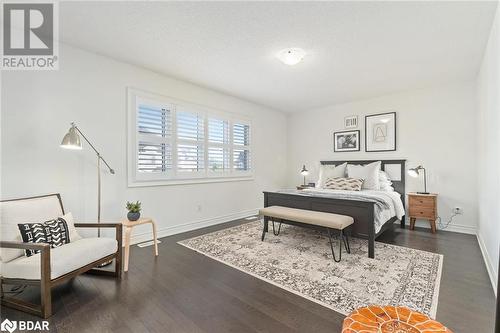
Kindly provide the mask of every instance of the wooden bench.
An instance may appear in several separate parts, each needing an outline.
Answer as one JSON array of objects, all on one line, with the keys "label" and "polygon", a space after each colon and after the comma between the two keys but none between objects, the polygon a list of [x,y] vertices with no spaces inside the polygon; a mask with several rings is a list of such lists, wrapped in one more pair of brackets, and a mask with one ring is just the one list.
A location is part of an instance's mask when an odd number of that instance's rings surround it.
[{"label": "wooden bench", "polygon": [[[314,227],[327,230],[333,258],[335,262],[340,262],[343,242],[347,253],[350,253],[348,235],[343,231],[348,228],[354,223],[354,219],[352,217],[338,214],[307,210],[286,207],[278,206],[270,206],[259,210],[259,215],[267,217],[272,221],[273,227],[273,233],[276,237],[279,235],[282,223],[306,227]],[[339,240],[339,259],[337,260],[334,252],[331,231],[333,230],[339,231],[341,240]],[[267,220],[264,218],[264,228],[262,234],[262,241],[264,241],[265,234],[267,230]],[[275,224],[274,226],[275,220],[279,221],[278,231],[276,233]]]}]

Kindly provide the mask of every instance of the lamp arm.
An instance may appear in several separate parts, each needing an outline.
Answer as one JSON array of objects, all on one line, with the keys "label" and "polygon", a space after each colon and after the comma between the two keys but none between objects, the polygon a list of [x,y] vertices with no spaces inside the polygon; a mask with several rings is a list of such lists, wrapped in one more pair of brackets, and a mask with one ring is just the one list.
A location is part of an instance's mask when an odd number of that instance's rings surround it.
[{"label": "lamp arm", "polygon": [[422,168],[424,172],[424,192],[427,192],[426,185],[426,177],[427,179],[426,174],[426,169],[422,167]]},{"label": "lamp arm", "polygon": [[108,168],[110,172],[110,173],[114,174],[115,173],[114,171],[109,165],[99,152],[94,146],[87,138],[78,127],[74,124],[73,124],[75,128],[78,132],[90,146],[94,151],[97,155],[99,159],[103,161]]}]

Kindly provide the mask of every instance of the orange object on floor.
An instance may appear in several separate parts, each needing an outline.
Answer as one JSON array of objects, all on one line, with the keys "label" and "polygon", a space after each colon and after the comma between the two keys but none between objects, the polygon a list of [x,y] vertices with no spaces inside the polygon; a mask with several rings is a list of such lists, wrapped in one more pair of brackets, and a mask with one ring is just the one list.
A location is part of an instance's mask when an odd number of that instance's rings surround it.
[{"label": "orange object on floor", "polygon": [[440,323],[421,313],[413,311],[405,307],[383,306],[370,306],[357,309],[344,319],[342,333],[356,333],[360,332],[387,333],[391,333],[395,332],[402,333],[451,333],[453,332]]}]

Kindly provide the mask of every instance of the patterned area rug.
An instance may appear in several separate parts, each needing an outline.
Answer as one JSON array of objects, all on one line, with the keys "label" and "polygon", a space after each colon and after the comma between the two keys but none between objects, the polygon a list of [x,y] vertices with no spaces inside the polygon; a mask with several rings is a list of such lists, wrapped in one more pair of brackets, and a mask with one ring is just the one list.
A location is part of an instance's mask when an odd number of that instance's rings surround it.
[{"label": "patterned area rug", "polygon": [[[367,258],[367,240],[350,238],[351,255],[343,252],[341,263],[337,263],[333,261],[327,236],[322,232],[283,224],[279,236],[274,236],[271,227],[263,243],[261,241],[262,221],[256,221],[178,242],[182,245],[228,265],[346,315],[358,307],[374,304],[384,305],[405,306],[435,318],[437,307],[443,255],[376,242],[375,247],[375,259]],[[333,245],[338,252],[338,238]]]}]

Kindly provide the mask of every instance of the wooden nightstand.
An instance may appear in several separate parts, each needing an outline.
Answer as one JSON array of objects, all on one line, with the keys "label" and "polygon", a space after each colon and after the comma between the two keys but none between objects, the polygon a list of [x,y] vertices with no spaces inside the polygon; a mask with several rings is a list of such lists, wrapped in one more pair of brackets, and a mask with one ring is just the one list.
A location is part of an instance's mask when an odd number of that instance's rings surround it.
[{"label": "wooden nightstand", "polygon": [[410,223],[410,229],[414,231],[414,227],[416,219],[425,219],[429,220],[431,227],[432,234],[436,232],[437,206],[437,194],[427,194],[409,193],[408,196],[409,213]]}]

